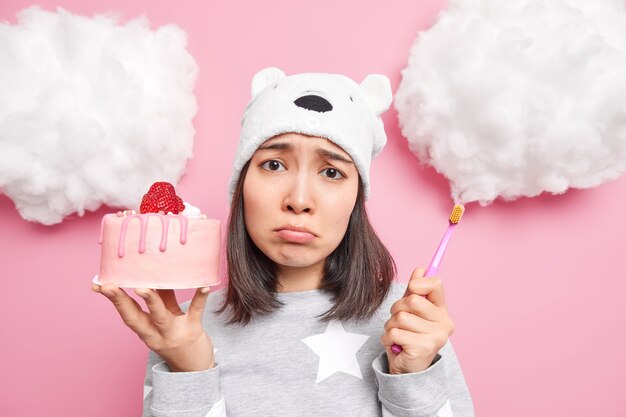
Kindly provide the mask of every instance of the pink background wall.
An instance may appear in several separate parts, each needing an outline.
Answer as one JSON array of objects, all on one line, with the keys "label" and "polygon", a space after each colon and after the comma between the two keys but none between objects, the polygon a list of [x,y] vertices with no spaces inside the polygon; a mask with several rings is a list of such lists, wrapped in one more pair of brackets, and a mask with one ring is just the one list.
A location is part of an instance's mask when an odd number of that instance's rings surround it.
[{"label": "pink background wall", "polygon": [[[623,398],[626,385],[626,302],[626,278],[623,247],[625,226],[619,222],[625,203],[626,176],[592,190],[574,190],[560,196],[544,196],[481,208],[470,204],[439,271],[445,282],[450,311],[458,326],[453,341],[480,416],[625,416],[626,404]],[[58,6],[85,15],[116,9],[126,19],[145,13],[154,27],[173,22],[188,32],[189,49],[201,69],[196,90],[199,106],[194,157],[177,189],[184,198],[225,223],[227,218],[227,183],[238,137],[240,116],[249,97],[251,76],[259,69],[273,64],[288,73],[314,71],[343,73],[359,81],[372,71],[389,75],[395,92],[411,45],[419,30],[430,26],[446,1],[337,1],[191,2],[147,1],[66,1],[40,1],[44,9],[53,10]],[[7,197],[0,195],[0,266],[2,286],[0,304],[0,416],[137,416],[141,408],[146,347],[121,321],[109,301],[90,291],[90,281],[98,267],[99,251],[98,238],[100,219],[109,207],[49,228],[22,220]],[[372,195],[367,207],[375,227],[397,261],[400,280],[406,280],[414,268],[428,263],[444,230],[451,207],[446,180],[430,168],[420,169],[398,128],[396,112],[392,109],[384,115],[389,143],[372,167]],[[21,1],[0,2],[0,19],[15,23],[15,13],[31,3]],[[179,291],[179,301],[189,299],[191,291]]]}]

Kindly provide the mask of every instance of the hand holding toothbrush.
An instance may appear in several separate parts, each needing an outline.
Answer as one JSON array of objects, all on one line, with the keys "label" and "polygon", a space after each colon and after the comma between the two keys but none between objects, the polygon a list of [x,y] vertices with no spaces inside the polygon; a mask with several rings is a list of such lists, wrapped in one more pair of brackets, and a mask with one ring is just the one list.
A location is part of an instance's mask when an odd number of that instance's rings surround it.
[{"label": "hand holding toothbrush", "polygon": [[[425,268],[417,268],[413,273],[402,298],[393,304],[391,310],[391,317],[386,323],[381,341],[387,352],[390,374],[402,374],[422,371],[430,366],[437,357],[439,350],[443,347],[454,330],[454,324],[447,311],[442,280],[438,277],[424,277]],[[391,348],[396,342],[403,348],[397,353]]]},{"label": "hand holding toothbrush", "polygon": [[[411,283],[414,279],[416,272],[420,271],[418,278],[434,276],[437,272],[440,263],[447,247],[449,241],[455,228],[459,222],[464,212],[464,206],[456,203],[449,218],[449,225],[425,274],[421,269],[416,270],[413,274],[403,297],[400,301],[404,300],[412,294],[418,294],[424,296],[427,294],[420,294],[416,292],[411,293]],[[392,341],[390,349],[391,352],[387,352],[390,359],[391,355],[400,356],[403,350],[403,347]],[[443,301],[443,289],[441,286],[441,292],[442,296],[441,300],[444,311],[445,309],[445,304]],[[385,327],[385,334],[383,337],[387,336],[387,328],[391,319],[390,319]],[[392,310],[392,320],[394,313],[392,308]],[[411,313],[410,309],[405,311]],[[391,366],[391,359],[390,362],[390,368]],[[444,342],[441,346],[446,343]]]}]

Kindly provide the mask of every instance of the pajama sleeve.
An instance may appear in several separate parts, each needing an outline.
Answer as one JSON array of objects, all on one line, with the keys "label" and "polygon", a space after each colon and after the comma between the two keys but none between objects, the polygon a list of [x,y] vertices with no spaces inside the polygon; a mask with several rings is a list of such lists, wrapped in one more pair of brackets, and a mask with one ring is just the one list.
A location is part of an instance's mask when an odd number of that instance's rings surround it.
[{"label": "pajama sleeve", "polygon": [[450,341],[438,352],[430,367],[420,372],[396,375],[389,374],[387,354],[384,350],[372,363],[378,388],[378,398],[381,404],[382,417],[473,417],[474,413],[472,400],[463,375]]},{"label": "pajama sleeve", "polygon": [[143,410],[142,417],[225,417],[225,400],[219,389],[219,376],[220,368],[217,362],[213,368],[204,371],[190,372],[171,372],[166,362],[151,350],[148,357],[144,388]]}]

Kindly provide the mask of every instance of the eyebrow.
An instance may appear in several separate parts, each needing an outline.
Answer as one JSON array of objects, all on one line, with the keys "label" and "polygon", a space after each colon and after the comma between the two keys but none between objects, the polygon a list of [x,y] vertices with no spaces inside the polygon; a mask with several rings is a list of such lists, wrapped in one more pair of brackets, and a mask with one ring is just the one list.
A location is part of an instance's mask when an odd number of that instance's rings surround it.
[{"label": "eyebrow", "polygon": [[[339,154],[322,148],[317,148],[316,150],[318,154],[324,157],[335,160],[341,161],[346,163],[353,164],[353,162]],[[289,143],[271,143],[273,144],[259,146],[258,149],[263,150],[293,150],[293,145]]]}]

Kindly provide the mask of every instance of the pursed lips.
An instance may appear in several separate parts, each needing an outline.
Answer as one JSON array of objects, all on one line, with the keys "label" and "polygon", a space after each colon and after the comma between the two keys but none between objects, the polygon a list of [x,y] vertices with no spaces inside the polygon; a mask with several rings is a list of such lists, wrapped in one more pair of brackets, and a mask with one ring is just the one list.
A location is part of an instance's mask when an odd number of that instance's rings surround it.
[{"label": "pursed lips", "polygon": [[311,232],[307,229],[303,227],[300,227],[289,225],[275,229],[280,237],[285,240],[296,243],[307,243],[315,239],[316,235]]},{"label": "pursed lips", "polygon": [[305,227],[289,225],[285,225],[276,229],[276,231],[285,230],[289,230],[297,232],[303,232],[311,234],[315,236],[317,236],[315,234]]}]

